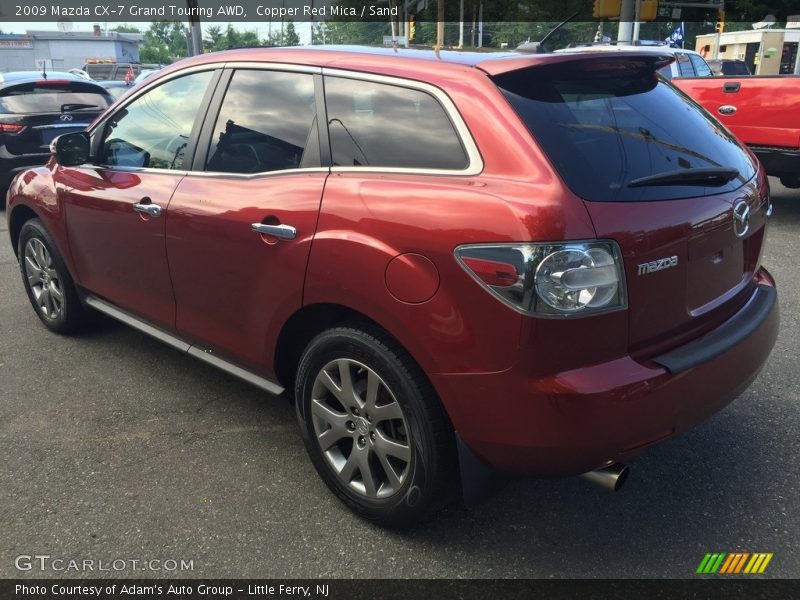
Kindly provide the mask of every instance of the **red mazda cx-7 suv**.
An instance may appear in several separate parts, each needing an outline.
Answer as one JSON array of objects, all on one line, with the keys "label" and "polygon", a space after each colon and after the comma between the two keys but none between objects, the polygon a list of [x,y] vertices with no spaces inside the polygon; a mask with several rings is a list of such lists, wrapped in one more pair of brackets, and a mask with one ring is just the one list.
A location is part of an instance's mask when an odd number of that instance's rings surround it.
[{"label": "red mazda cx-7 suv", "polygon": [[416,522],[459,493],[476,498],[496,472],[548,475],[584,474],[611,487],[621,484],[625,459],[688,428],[724,407],[753,381],[772,349],[779,325],[775,282],[759,262],[771,207],[767,180],[757,161],[722,125],[656,73],[672,58],[652,53],[534,55],[327,48],[240,50],[194,57],[164,70],[109,109],[87,131],[58,137],[49,164],[20,173],[8,191],[9,228],[27,294],[40,320],[53,331],[64,334],[82,327],[95,311],[103,312],[270,392],[292,396],[308,453],[323,480],[349,507],[370,520],[395,525]]}]

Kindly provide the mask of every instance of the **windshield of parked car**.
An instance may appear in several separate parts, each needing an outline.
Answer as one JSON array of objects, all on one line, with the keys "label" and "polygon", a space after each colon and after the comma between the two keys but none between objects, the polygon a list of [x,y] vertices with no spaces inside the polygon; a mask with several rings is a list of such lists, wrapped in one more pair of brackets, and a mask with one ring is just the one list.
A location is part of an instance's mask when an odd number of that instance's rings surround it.
[{"label": "windshield of parked car", "polygon": [[[633,60],[623,59],[595,61],[587,59],[568,64],[561,63],[520,70],[498,76],[494,80],[566,183],[579,197],[595,201],[636,201],[687,198],[737,189],[755,175],[755,167],[748,154],[731,134],[687,96],[654,73],[652,59]],[[686,169],[733,169],[740,174],[719,186],[719,177],[708,187],[697,184],[697,177],[672,177],[674,185],[630,186],[631,182],[659,174]]]},{"label": "windshield of parked car", "polygon": [[107,95],[95,85],[78,82],[50,80],[44,80],[7,87],[0,92],[0,113],[25,114],[52,113],[66,112],[61,107],[78,106],[90,106],[105,110],[109,105],[109,100]]}]

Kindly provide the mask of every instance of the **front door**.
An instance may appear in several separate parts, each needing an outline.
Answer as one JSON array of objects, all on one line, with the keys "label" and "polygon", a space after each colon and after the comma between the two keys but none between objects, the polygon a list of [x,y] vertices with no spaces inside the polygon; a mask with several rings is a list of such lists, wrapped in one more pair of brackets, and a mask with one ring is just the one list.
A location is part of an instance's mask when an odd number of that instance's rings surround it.
[{"label": "front door", "polygon": [[163,83],[119,109],[93,132],[94,163],[75,167],[59,167],[55,176],[64,187],[64,202],[70,247],[81,286],[91,293],[165,329],[174,330],[175,304],[167,265],[165,243],[165,215],[174,191],[185,174],[183,163],[187,148],[199,131],[193,132],[198,113],[202,115],[203,100],[215,73],[210,70],[182,76]]},{"label": "front door", "polygon": [[221,354],[257,372],[271,375],[272,349],[281,326],[302,304],[303,282],[328,169],[321,166],[314,73],[252,68],[227,72],[219,87],[227,86],[218,116],[209,115],[199,142],[193,170],[180,182],[169,206],[167,222],[167,252],[177,305],[177,329],[181,335],[202,347]]}]

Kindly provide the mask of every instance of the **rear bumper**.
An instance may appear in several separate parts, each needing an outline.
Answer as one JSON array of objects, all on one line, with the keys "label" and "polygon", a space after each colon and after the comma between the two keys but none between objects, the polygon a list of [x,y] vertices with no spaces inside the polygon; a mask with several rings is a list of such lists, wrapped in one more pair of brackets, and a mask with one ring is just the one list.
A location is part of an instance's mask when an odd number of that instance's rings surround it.
[{"label": "rear bumper", "polygon": [[[492,468],[515,472],[548,475],[576,474],[594,469],[611,460],[622,461],[640,452],[646,447],[686,430],[720,410],[746,389],[756,377],[768,357],[777,337],[779,316],[773,280],[764,269],[758,273],[759,285],[747,305],[719,328],[683,347],[693,363],[684,362],[674,370],[654,362],[644,364],[626,356],[588,367],[541,377],[530,377],[514,368],[500,373],[431,376],[459,435],[472,452]],[[737,334],[737,326],[747,325],[746,335]],[[681,353],[680,348],[668,354]]]},{"label": "rear bumper", "polygon": [[785,176],[795,176],[800,177],[800,149],[795,149],[779,147],[750,146],[750,148],[762,163],[767,174],[778,177]]}]

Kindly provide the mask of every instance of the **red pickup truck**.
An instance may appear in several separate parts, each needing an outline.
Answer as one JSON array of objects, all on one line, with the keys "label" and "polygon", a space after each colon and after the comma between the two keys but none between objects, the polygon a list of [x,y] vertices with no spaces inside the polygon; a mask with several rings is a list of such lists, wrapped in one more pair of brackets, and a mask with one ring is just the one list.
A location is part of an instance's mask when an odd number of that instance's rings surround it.
[{"label": "red pickup truck", "polygon": [[741,77],[720,77],[674,78],[672,83],[689,95],[726,126],[743,142],[748,145],[761,161],[767,173],[780,178],[782,184],[788,187],[800,188],[800,76],[745,76]]}]

